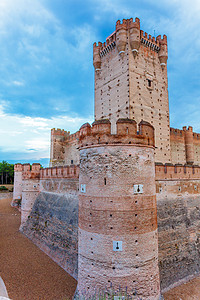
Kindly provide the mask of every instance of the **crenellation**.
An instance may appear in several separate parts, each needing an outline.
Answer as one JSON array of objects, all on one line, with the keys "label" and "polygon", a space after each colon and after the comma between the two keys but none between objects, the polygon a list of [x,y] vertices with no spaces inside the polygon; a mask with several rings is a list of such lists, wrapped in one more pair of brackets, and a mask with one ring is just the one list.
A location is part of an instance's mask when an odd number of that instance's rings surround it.
[{"label": "crenellation", "polygon": [[53,128],[52,130],[51,128],[51,135],[58,136],[68,137],[70,134],[70,132],[69,131],[65,131],[63,128],[62,130],[58,128],[58,129]]},{"label": "crenellation", "polygon": [[14,172],[22,172],[23,168],[23,165],[20,163],[18,163],[14,165]]},{"label": "crenellation", "polygon": [[111,124],[109,120],[99,120],[94,122],[91,127],[88,123],[84,124],[80,129],[80,137],[79,141],[80,143],[80,147],[87,147],[92,145],[113,144],[120,144],[118,143],[127,144],[137,144],[153,146],[155,145],[154,140],[154,129],[152,125],[144,121],[140,122],[139,127],[139,131],[137,134],[137,125],[135,121],[130,119],[119,119],[117,122],[117,133],[112,135],[111,130]]},{"label": "crenellation", "polygon": [[41,179],[60,178],[78,178],[79,176],[79,165],[71,165],[69,166],[64,166],[54,167],[42,169],[40,171],[40,177]]},{"label": "crenellation", "polygon": [[170,165],[164,164],[166,165],[160,164],[156,164],[155,167],[156,176],[156,180],[173,180],[171,179],[179,180],[196,179],[200,179],[200,166],[183,165],[179,164],[174,165]]}]

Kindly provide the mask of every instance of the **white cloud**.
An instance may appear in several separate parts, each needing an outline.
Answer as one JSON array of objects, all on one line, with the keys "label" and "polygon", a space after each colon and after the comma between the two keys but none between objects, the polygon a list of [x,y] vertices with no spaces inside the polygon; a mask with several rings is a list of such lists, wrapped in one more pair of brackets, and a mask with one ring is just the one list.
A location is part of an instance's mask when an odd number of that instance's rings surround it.
[{"label": "white cloud", "polygon": [[[26,117],[18,115],[12,115],[5,113],[6,101],[0,103],[0,148],[2,148],[4,152],[15,152],[17,158],[19,153],[27,153],[26,159],[28,158],[33,159],[48,158],[50,151],[50,132],[51,128],[63,128],[68,131],[74,132],[78,130],[82,124],[89,120],[77,117],[65,116],[61,116],[50,118],[38,118]],[[89,121],[92,122],[92,116]]]},{"label": "white cloud", "polygon": [[24,86],[24,82],[20,81],[13,80],[15,81],[11,82],[16,86]]}]

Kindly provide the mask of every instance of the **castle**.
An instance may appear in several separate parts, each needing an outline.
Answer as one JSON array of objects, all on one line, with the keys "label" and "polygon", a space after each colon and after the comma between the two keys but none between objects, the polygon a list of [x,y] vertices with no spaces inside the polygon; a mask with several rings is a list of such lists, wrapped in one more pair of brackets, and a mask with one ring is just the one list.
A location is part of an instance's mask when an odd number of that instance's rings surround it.
[{"label": "castle", "polygon": [[21,231],[58,263],[78,281],[77,292],[91,298],[95,293],[111,286],[115,291],[120,287],[124,290],[128,289],[128,293],[144,299],[160,299],[161,292],[200,273],[200,220],[200,135],[193,132],[192,127],[184,127],[180,130],[169,127],[169,112],[167,62],[168,56],[166,36],[154,38],[140,30],[140,19],[117,21],[115,31],[103,43],[93,44],[93,62],[95,70],[95,120],[92,125],[86,123],[75,134],[55,128],[51,130],[50,168],[41,169],[39,164],[15,165],[15,182],[13,199],[22,199],[21,209],[22,215]]}]

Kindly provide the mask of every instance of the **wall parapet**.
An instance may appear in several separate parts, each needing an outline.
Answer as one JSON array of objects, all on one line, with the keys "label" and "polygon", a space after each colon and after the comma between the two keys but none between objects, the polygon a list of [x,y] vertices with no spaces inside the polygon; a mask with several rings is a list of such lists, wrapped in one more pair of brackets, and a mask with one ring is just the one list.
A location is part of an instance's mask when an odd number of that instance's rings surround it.
[{"label": "wall parapet", "polygon": [[51,130],[51,134],[55,136],[60,136],[67,137],[71,134],[70,133],[69,131],[65,131],[63,128],[62,130],[58,128],[59,129],[52,128]]},{"label": "wall parapet", "polygon": [[23,164],[19,163],[18,163],[14,165],[14,172],[16,173],[21,172],[22,174],[22,179],[39,179],[40,177],[40,173],[41,165],[38,163],[33,163],[32,166],[28,163]]},{"label": "wall parapet", "polygon": [[92,126],[88,123],[82,125],[80,129],[79,146],[82,147],[94,145],[117,144],[139,144],[147,146],[147,145],[155,147],[154,134],[154,127],[149,123],[145,121],[141,121],[138,126],[140,131],[137,131],[137,123],[132,119],[126,119],[120,119],[116,122],[117,128],[117,134],[111,134],[111,124],[109,120],[105,119],[98,120],[93,122]]},{"label": "wall parapet", "polygon": [[73,140],[78,140],[79,138],[79,131],[78,131],[74,133],[69,135],[68,137],[67,135],[66,142],[75,141]]},{"label": "wall parapet", "polygon": [[41,169],[40,172],[40,179],[60,178],[79,178],[79,165],[71,165],[69,166],[64,166],[56,167]]},{"label": "wall parapet", "polygon": [[192,165],[184,165],[178,164],[172,165],[174,164],[168,164],[156,163],[155,166],[156,180],[166,180],[189,179],[200,179],[200,166]]},{"label": "wall parapet", "polygon": [[46,168],[42,169],[40,164],[38,163],[33,163],[32,166],[29,164],[15,164],[15,172],[22,172],[22,180],[29,179],[37,179],[56,178],[78,178],[79,176],[79,165],[62,166]]},{"label": "wall parapet", "polygon": [[179,129],[170,127],[170,135],[174,137],[175,138],[177,136],[185,137],[185,132],[189,132],[188,131],[193,132],[193,133],[193,138],[196,140],[200,140],[200,133],[197,133],[192,131],[194,130],[193,129],[190,125],[188,128],[185,126],[184,125],[183,129]]},{"label": "wall parapet", "polygon": [[122,22],[119,19],[116,23],[115,31],[111,35],[106,38],[106,42],[98,42],[98,44],[95,42],[93,45],[93,64],[96,71],[101,69],[101,58],[112,50],[116,45],[118,50],[119,54],[125,53],[125,46],[127,42],[127,33],[129,30],[129,36],[131,49],[134,54],[138,53],[139,48],[141,43],[144,46],[149,48],[154,51],[159,52],[159,58],[162,65],[165,65],[168,57],[167,50],[167,36],[164,34],[162,39],[160,34],[156,38],[147,33],[140,29],[140,19],[136,17],[134,22],[132,17],[129,19],[123,19]]}]

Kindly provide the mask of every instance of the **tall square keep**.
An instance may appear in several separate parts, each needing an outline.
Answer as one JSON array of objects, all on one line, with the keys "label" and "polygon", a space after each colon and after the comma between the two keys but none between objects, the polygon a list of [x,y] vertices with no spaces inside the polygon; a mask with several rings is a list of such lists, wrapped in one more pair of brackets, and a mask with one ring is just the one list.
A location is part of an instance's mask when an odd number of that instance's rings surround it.
[{"label": "tall square keep", "polygon": [[121,22],[117,21],[115,31],[108,37],[104,43],[99,42],[98,45],[94,42],[93,49],[93,62],[95,69],[95,120],[104,119],[106,118],[110,120],[112,133],[116,133],[116,121],[120,118],[127,118],[134,119],[139,124],[143,119],[153,125],[155,129],[155,138],[156,150],[155,162],[170,163],[170,136],[169,113],[168,88],[167,65],[168,52],[167,49],[167,38],[165,34],[162,39],[160,35],[155,38],[140,30],[140,21],[137,17],[134,23],[132,18]]}]

